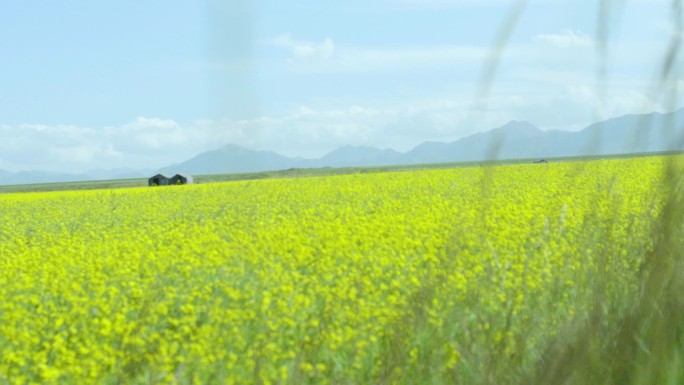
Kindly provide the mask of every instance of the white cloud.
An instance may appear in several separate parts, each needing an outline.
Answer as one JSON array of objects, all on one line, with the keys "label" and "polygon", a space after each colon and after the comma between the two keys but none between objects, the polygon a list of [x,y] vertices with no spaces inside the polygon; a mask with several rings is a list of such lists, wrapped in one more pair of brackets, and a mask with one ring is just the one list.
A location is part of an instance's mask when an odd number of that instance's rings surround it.
[{"label": "white cloud", "polygon": [[534,37],[537,40],[550,45],[563,48],[578,47],[592,47],[594,44],[594,40],[588,35],[584,33],[575,31],[571,29],[565,29],[561,34],[540,34]]},{"label": "white cloud", "polygon": [[658,5],[671,4],[673,0],[630,0],[631,3],[649,5]]},{"label": "white cloud", "polygon": [[271,44],[286,49],[296,58],[316,58],[329,59],[333,56],[335,49],[335,44],[331,39],[325,38],[322,43],[317,43],[297,40],[293,39],[289,34],[284,34],[277,37],[271,41]]},{"label": "white cloud", "polygon": [[664,38],[665,37],[671,39],[681,39],[684,35],[684,31],[681,27],[674,24],[670,21],[662,20],[658,25],[658,31],[665,34]]},{"label": "white cloud", "polygon": [[645,93],[632,89],[611,90],[604,94],[600,91],[593,87],[587,84],[566,85],[564,94],[564,98],[570,103],[577,105],[584,105],[593,109],[594,116],[599,120],[608,119],[612,117],[630,114],[650,113],[655,111],[660,112],[666,112],[667,109],[660,103],[649,98]]},{"label": "white cloud", "polygon": [[54,171],[82,172],[94,168],[106,168],[129,167],[134,168],[157,167],[188,157],[205,148],[206,142],[194,140],[191,129],[182,126],[172,120],[137,118],[131,122],[120,126],[94,128],[69,125],[57,125],[25,124],[14,126],[2,125],[3,139],[0,143],[0,153],[3,153],[3,167],[16,170],[36,169]]},{"label": "white cloud", "polygon": [[1,167],[13,171],[35,169],[51,171],[80,172],[98,168],[108,169],[125,167],[137,169],[161,167],[186,160],[201,152],[218,148],[230,142],[258,150],[272,150],[291,156],[318,157],[344,144],[379,146],[406,150],[426,139],[436,140],[467,134],[467,130],[459,126],[465,115],[463,102],[443,101],[429,102],[409,103],[383,108],[354,105],[342,108],[317,108],[310,106],[300,106],[281,116],[268,116],[247,120],[205,120],[184,124],[172,120],[139,117],[126,124],[101,128],[37,125],[0,126],[4,141],[0,141],[0,152],[3,156]]},{"label": "white cloud", "polygon": [[[405,9],[409,10],[418,9],[451,9],[493,7],[504,7],[509,6],[514,3],[515,0],[383,0],[385,5],[394,9]],[[528,0],[528,3],[533,5],[546,4],[555,4],[560,3],[565,0]]]},{"label": "white cloud", "polygon": [[[115,168],[153,169],[184,161],[200,153],[233,143],[257,150],[271,150],[290,156],[319,157],[341,145],[367,145],[406,151],[426,140],[447,142],[478,132],[501,126],[511,120],[527,120],[543,129],[580,129],[598,118],[608,118],[625,114],[664,110],[661,105],[653,102],[635,87],[610,88],[603,96],[587,82],[577,78],[568,83],[560,83],[553,89],[530,85],[523,89],[510,80],[503,80],[499,83],[503,90],[489,97],[487,110],[473,110],[471,96],[464,94],[441,98],[399,100],[381,105],[350,103],[345,107],[330,108],[307,104],[299,106],[280,116],[266,116],[245,120],[206,120],[184,123],[169,119],[139,117],[123,125],[97,128],[68,125],[0,125],[0,153],[2,157],[0,168],[12,171],[31,169],[71,172],[80,172],[98,168],[110,169]],[[523,84],[531,83],[522,79]]]},{"label": "white cloud", "polygon": [[382,71],[415,70],[450,67],[459,67],[477,62],[481,62],[487,57],[488,49],[484,47],[444,45],[441,46],[378,50],[370,49],[351,49],[345,52],[341,53],[338,61],[330,64],[327,69],[334,71]]},{"label": "white cloud", "polygon": [[[388,71],[421,70],[448,67],[452,68],[481,63],[488,56],[488,47],[457,45],[416,46],[399,48],[339,47],[330,39],[326,39],[321,43],[315,43],[295,40],[287,33],[270,40],[269,44],[285,49],[288,53],[287,63],[290,69],[297,72],[321,72],[325,73],[344,72],[365,72]],[[513,55],[510,49],[505,52],[506,57]]]}]

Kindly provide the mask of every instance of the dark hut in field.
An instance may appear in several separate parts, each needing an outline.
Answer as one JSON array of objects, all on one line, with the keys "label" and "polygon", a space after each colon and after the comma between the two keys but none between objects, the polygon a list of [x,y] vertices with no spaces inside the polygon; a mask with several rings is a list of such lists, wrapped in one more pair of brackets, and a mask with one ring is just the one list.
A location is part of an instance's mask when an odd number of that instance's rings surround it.
[{"label": "dark hut in field", "polygon": [[169,176],[161,173],[153,176],[148,179],[148,185],[151,186],[158,186],[169,185],[172,178],[172,177]]},{"label": "dark hut in field", "polygon": [[181,173],[179,173],[171,177],[170,184],[178,185],[181,184],[193,184],[194,181],[192,176],[187,174]]}]

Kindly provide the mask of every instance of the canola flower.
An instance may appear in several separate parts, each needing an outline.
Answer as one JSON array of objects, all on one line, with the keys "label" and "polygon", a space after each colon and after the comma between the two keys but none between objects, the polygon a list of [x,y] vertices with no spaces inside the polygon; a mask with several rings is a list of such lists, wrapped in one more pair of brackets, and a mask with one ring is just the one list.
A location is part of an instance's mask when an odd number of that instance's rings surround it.
[{"label": "canola flower", "polygon": [[478,383],[501,360],[514,377],[530,368],[547,342],[571,320],[584,315],[598,278],[606,299],[637,292],[638,273],[649,244],[653,222],[660,212],[665,189],[660,180],[665,159],[660,156],[630,159],[416,171],[222,183],[176,187],[0,195],[0,384],[179,384],[192,383],[261,384]]}]

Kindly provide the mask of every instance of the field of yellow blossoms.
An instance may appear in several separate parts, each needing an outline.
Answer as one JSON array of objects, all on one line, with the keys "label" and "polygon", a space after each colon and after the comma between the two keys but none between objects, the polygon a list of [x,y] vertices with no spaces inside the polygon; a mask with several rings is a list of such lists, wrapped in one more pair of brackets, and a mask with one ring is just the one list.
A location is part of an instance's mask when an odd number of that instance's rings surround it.
[{"label": "field of yellow blossoms", "polygon": [[639,291],[638,273],[650,248],[654,220],[660,214],[667,189],[661,181],[666,157],[640,158],[360,174],[147,188],[0,195],[0,384],[291,384],[492,383],[497,378],[517,378],[535,366],[550,340],[574,319],[587,314],[598,284],[605,299]]}]

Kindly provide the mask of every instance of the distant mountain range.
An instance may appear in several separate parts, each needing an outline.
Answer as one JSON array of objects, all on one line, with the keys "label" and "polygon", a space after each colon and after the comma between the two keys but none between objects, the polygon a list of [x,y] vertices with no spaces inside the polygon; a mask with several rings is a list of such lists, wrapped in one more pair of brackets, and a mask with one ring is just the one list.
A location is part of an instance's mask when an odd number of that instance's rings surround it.
[{"label": "distant mountain range", "polygon": [[[118,179],[142,177],[158,172],[173,174],[180,172],[198,175],[270,171],[294,168],[347,167],[477,161],[496,159],[525,159],[573,156],[622,154],[684,150],[684,145],[678,139],[684,138],[684,109],[668,114],[655,113],[639,115],[628,115],[593,124],[580,131],[574,132],[556,130],[544,131],[527,122],[513,121],[499,128],[465,137],[449,143],[425,142],[404,153],[393,150],[364,146],[343,146],[318,159],[291,158],[269,151],[254,151],[231,143],[217,150],[201,153],[186,161],[154,171],[122,169],[108,170],[96,170],[78,175],[34,171],[12,173],[0,170],[0,184],[38,183],[104,179]],[[666,127],[673,128],[672,132],[667,132]]]},{"label": "distant mountain range", "polygon": [[[684,109],[668,114],[655,113],[640,115],[627,115],[591,125],[580,131],[575,132],[556,130],[544,131],[527,122],[513,121],[499,128],[465,137],[449,143],[425,142],[404,154],[394,150],[363,146],[345,146],[331,152],[319,159],[289,158],[271,151],[253,151],[237,145],[228,145],[220,149],[200,154],[185,162],[164,168],[162,172],[172,174],[180,171],[192,174],[215,174],[252,172],[300,168],[404,165],[449,162],[483,161],[493,159],[525,159],[573,156],[623,154],[683,150],[683,144],[671,139],[684,137]],[[675,132],[665,132],[663,127],[676,127]]]}]

